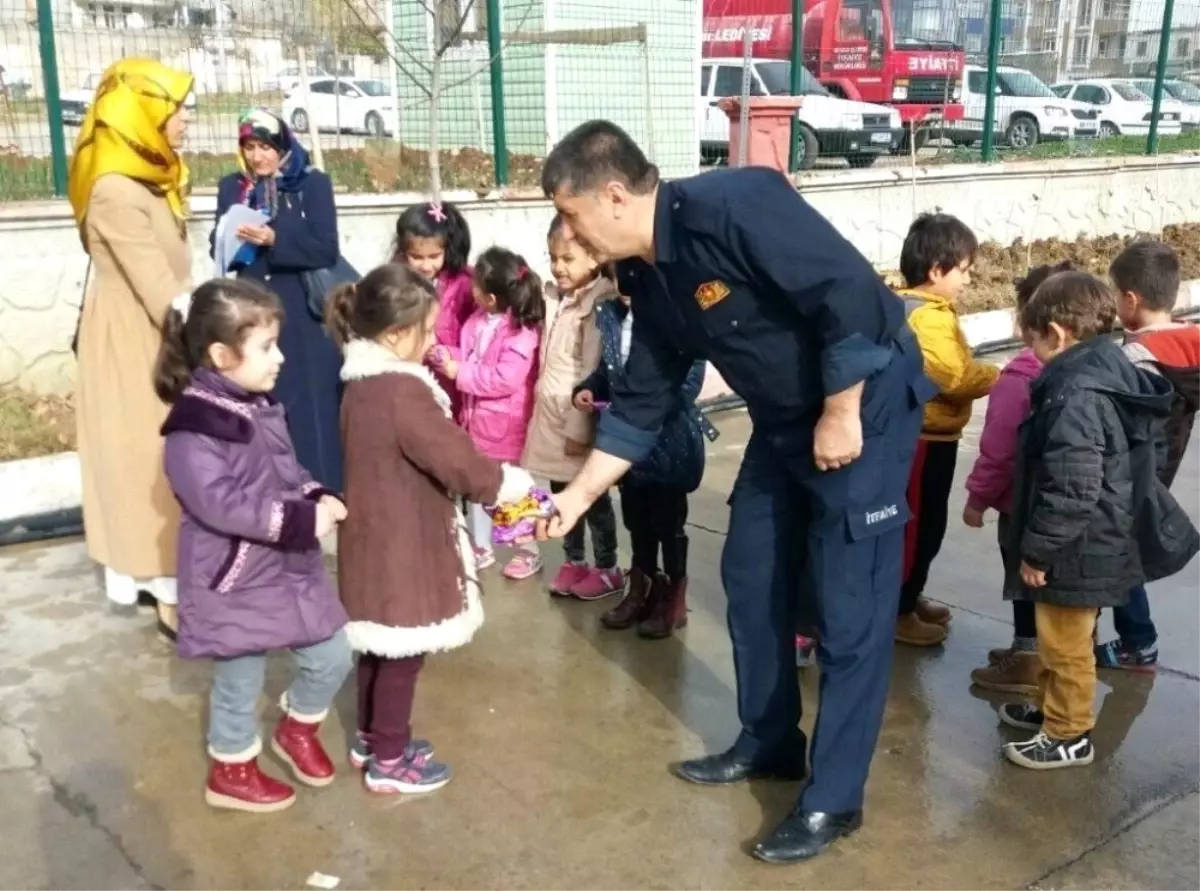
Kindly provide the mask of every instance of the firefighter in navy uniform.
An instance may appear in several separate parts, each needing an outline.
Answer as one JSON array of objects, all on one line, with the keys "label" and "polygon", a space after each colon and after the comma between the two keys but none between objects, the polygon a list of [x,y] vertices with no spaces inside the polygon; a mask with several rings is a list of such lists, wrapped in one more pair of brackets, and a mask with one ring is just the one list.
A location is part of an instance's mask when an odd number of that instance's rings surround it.
[{"label": "firefighter in navy uniform", "polygon": [[582,124],[553,149],[544,166],[543,187],[575,234],[601,260],[616,260],[619,289],[631,297],[634,319],[625,383],[600,421],[593,452],[575,480],[555,500],[558,516],[543,527],[543,535],[560,536],[628,467],[649,452],[694,358],[708,359],[747,406],[754,427],[730,500],[731,516],[721,564],[735,664],[741,733],[729,751],[679,764],[675,773],[696,784],[727,784],[761,776],[803,779],[808,742],[798,726],[801,708],[793,645],[801,592],[815,600],[821,668],[820,707],[811,744],[811,779],[792,814],[753,850],[770,863],[809,858],[861,825],[864,786],[885,707],[901,578],[907,479],[921,424],[922,404],[933,392],[899,300],[887,289],[869,263],[775,171],[763,168],[730,169],[665,183],[629,136],[606,120]]}]

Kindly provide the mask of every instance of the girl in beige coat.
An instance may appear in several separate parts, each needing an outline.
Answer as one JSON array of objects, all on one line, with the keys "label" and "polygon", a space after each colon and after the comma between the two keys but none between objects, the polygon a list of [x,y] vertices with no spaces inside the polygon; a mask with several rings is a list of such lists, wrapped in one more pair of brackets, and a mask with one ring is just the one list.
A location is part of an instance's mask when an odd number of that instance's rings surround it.
[{"label": "girl in beige coat", "polygon": [[[547,318],[541,343],[540,370],[535,395],[535,404],[521,464],[528,470],[551,481],[551,490],[558,493],[579,472],[592,442],[594,418],[572,406],[574,388],[598,367],[602,348],[594,312],[598,303],[616,296],[616,289],[557,215],[548,234],[552,270],[557,286],[556,295],[547,300]],[[611,498],[606,492],[564,539],[565,563],[550,584],[551,594],[594,600],[624,591],[625,579],[617,564],[616,518]],[[587,564],[584,534],[584,522],[591,530],[595,566]]]},{"label": "girl in beige coat", "polygon": [[83,514],[89,556],[104,567],[108,599],[121,605],[156,602],[161,632],[172,640],[177,623],[175,582],[179,508],[164,478],[162,427],[167,408],[155,395],[152,378],[162,322],[174,298],[190,289],[190,257],[185,234],[187,175],[178,151],[185,137],[188,120],[184,103],[192,88],[192,77],[147,59],[123,59],[105,72],[78,139],[70,173],[69,195],[84,246],[94,266],[93,284],[83,303],[77,341],[78,363],[76,403],[78,441],[83,477]]}]

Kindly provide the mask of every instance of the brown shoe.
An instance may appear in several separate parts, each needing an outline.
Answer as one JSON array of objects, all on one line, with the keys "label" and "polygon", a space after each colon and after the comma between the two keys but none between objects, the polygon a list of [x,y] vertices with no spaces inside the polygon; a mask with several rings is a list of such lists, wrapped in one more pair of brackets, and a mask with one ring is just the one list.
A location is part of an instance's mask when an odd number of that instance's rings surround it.
[{"label": "brown shoe", "polygon": [[605,628],[612,630],[626,630],[650,616],[650,607],[651,579],[642,571],[636,567],[631,569],[626,578],[627,586],[625,595],[616,606],[602,614],[600,621]]},{"label": "brown shoe", "polygon": [[988,666],[996,666],[1006,659],[1014,652],[1011,646],[1010,647],[990,649],[987,655]]},{"label": "brown shoe", "polygon": [[646,619],[638,623],[637,632],[640,637],[651,639],[661,639],[669,637],[677,630],[685,627],[687,623],[686,595],[687,577],[671,580],[659,573],[652,587],[650,597],[650,614]]},{"label": "brown shoe", "polygon": [[1009,651],[997,664],[973,670],[971,674],[972,683],[984,689],[1024,696],[1036,696],[1038,691],[1038,678],[1041,668],[1041,662],[1036,652],[1017,652]]},{"label": "brown shoe", "polygon": [[927,598],[919,597],[914,611],[917,617],[925,623],[945,627],[950,623],[952,616],[950,609],[944,605],[935,603]]},{"label": "brown shoe", "polygon": [[927,623],[921,620],[915,612],[899,616],[897,620],[895,637],[896,641],[913,646],[930,647],[942,644],[947,636],[947,629],[940,625]]}]

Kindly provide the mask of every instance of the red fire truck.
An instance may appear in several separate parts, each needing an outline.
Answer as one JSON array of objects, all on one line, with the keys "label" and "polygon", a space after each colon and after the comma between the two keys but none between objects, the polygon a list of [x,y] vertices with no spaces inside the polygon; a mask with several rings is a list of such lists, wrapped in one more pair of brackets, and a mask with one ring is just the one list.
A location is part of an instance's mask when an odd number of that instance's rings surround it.
[{"label": "red fire truck", "polygon": [[[898,31],[893,18],[894,5],[907,0],[805,0],[802,41],[804,64],[833,94],[861,101],[897,106],[904,124],[920,131],[942,120],[954,121],[963,118],[961,83],[965,60],[962,48],[950,42],[908,36]],[[743,56],[745,29],[750,31],[754,58],[787,59],[791,56],[792,31],[792,0],[704,0],[703,57]]]}]

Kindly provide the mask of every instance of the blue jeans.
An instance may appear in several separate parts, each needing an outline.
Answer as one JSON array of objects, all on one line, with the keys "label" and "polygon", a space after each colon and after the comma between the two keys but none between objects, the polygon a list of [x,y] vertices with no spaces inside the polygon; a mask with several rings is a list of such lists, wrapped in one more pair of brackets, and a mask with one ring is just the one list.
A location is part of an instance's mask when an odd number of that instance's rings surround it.
[{"label": "blue jeans", "polygon": [[1152,619],[1146,590],[1143,585],[1139,585],[1131,590],[1129,600],[1126,606],[1113,608],[1114,625],[1123,645],[1127,649],[1141,649],[1153,646],[1157,643],[1157,631]]},{"label": "blue jeans", "polygon": [[[264,652],[232,658],[215,660],[214,680],[210,698],[209,754],[218,760],[241,761],[255,757],[261,747],[257,714],[257,703],[263,689],[267,656]],[[334,636],[318,644],[293,650],[298,674],[285,695],[289,712],[301,720],[314,724],[324,719],[332,701],[352,667],[353,657],[344,630],[339,630]]]}]

